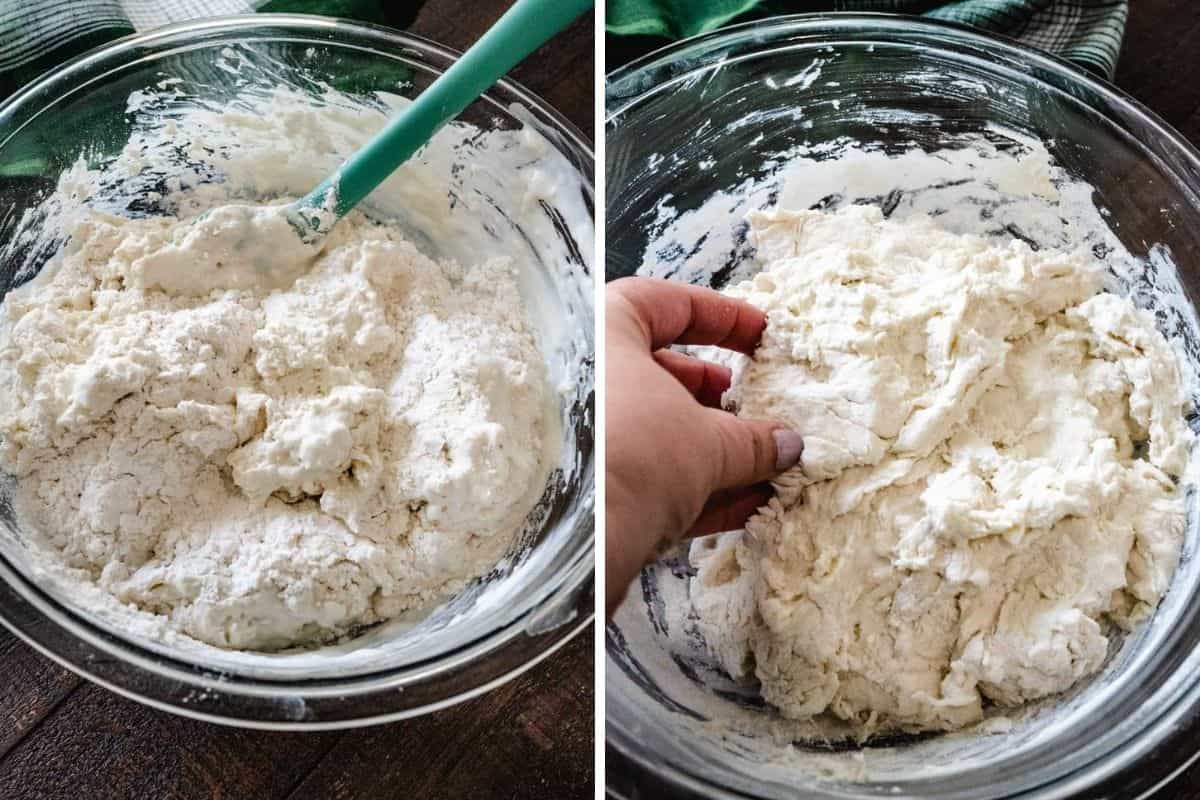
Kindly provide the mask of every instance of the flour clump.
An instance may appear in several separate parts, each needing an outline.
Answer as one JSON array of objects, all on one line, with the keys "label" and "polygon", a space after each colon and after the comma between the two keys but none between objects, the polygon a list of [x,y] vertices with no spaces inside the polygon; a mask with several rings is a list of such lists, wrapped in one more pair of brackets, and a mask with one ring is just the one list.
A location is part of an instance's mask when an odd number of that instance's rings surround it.
[{"label": "flour clump", "polygon": [[766,311],[769,321],[755,358],[738,363],[727,400],[742,416],[783,420],[806,437],[803,464],[777,479],[777,496],[739,532],[699,540],[692,545],[692,599],[710,648],[731,676],[759,682],[765,699],[793,720],[829,714],[866,729],[953,730],[983,720],[985,704],[1013,707],[1060,692],[1099,670],[1108,654],[1111,624],[1128,629],[1152,612],[1174,574],[1185,529],[1184,494],[1193,435],[1185,422],[1190,374],[1148,313],[1102,288],[1103,270],[1089,255],[1032,249],[1024,243],[948,233],[926,216],[891,222],[874,206],[852,206],[835,213],[775,210],[750,214],[751,237],[764,268],[756,277],[727,290]]},{"label": "flour clump", "polygon": [[[126,607],[162,617],[167,628],[219,647],[269,650],[331,641],[358,628],[426,607],[492,567],[511,548],[546,484],[556,434],[543,361],[525,317],[512,261],[503,257],[468,265],[429,259],[395,229],[352,211],[318,248],[307,248],[302,268],[260,282],[252,266],[206,284],[195,272],[238,257],[239,220],[208,219],[232,231],[220,250],[206,250],[193,217],[128,218],[91,210],[73,227],[66,250],[30,283],[9,293],[0,311],[0,465],[18,479],[14,503],[22,528],[77,581],[93,585]],[[296,239],[284,223],[255,230]]]}]

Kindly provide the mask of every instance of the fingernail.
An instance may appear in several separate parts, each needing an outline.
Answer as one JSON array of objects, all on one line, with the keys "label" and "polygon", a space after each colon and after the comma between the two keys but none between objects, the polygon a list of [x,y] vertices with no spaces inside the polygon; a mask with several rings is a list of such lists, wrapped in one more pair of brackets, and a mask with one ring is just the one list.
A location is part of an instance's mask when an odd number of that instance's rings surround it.
[{"label": "fingernail", "polygon": [[782,471],[793,467],[800,461],[804,447],[804,442],[801,434],[789,429],[778,429],[773,432],[777,450],[776,469]]}]

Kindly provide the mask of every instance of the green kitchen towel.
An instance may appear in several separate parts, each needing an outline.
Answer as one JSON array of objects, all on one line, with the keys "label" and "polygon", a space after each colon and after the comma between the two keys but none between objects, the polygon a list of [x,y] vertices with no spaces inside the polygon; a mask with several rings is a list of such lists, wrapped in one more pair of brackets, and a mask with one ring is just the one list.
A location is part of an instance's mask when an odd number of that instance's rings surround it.
[{"label": "green kitchen towel", "polygon": [[679,39],[706,32],[732,22],[788,13],[827,11],[858,11],[907,13],[972,25],[989,32],[1008,35],[1028,45],[1055,53],[1107,78],[1113,76],[1128,14],[1128,0],[899,0],[675,0],[607,0],[606,26],[609,33],[621,35],[646,35]]},{"label": "green kitchen towel", "polygon": [[394,3],[387,0],[0,0],[0,100],[44,72],[81,53],[115,38],[169,24],[207,17],[256,12],[289,12],[341,17],[402,27],[411,24],[423,2]]}]

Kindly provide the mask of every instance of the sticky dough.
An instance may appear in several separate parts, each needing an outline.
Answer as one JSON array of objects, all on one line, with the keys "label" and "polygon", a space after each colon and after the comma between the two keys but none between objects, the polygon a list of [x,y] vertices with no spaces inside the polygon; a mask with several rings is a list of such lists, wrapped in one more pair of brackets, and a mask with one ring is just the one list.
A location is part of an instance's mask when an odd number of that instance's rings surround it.
[{"label": "sticky dough", "polygon": [[[64,585],[98,589],[123,606],[163,619],[163,628],[221,647],[267,650],[330,641],[357,628],[424,607],[492,567],[511,546],[545,485],[557,438],[542,358],[525,317],[512,260],[497,258],[467,265],[427,258],[393,228],[352,212],[319,248],[301,246],[287,222],[270,216],[253,231],[254,251],[236,245],[260,210],[225,207],[203,216],[130,218],[89,210],[71,230],[67,251],[32,282],[8,294],[0,311],[0,466],[18,478],[15,506],[22,530],[67,572]],[[273,250],[295,269],[268,273],[246,259]]]},{"label": "sticky dough", "polygon": [[691,594],[709,646],[731,676],[761,682],[762,695],[786,717],[798,719],[829,713],[869,729],[952,730],[981,720],[985,703],[1011,708],[1064,690],[1100,668],[1108,652],[1111,622],[1127,630],[1153,610],[1175,570],[1185,526],[1183,492],[1193,435],[1185,423],[1184,367],[1151,318],[1125,298],[1101,292],[1102,270],[1089,255],[1033,250],[1025,244],[946,233],[927,217],[888,222],[875,207],[853,206],[836,213],[769,211],[750,215],[751,235],[764,266],[757,276],[728,290],[768,312],[768,326],[754,359],[738,365],[727,402],[745,416],[783,420],[805,436],[803,464],[778,479],[778,496],[740,531],[694,542]]}]

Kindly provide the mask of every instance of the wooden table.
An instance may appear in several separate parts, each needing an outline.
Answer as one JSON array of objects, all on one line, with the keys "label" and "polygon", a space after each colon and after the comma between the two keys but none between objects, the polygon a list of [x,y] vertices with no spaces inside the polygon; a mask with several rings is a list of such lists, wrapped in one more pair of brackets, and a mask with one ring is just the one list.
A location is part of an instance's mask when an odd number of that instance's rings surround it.
[{"label": "wooden table", "polygon": [[[1200,62],[1200,4],[1191,0],[1132,0],[1129,21],[1115,81],[1120,87],[1161,116],[1192,142],[1200,147],[1200,81],[1194,73]],[[639,789],[632,789],[623,760],[609,748],[607,759],[610,774],[616,775],[622,796],[635,800],[674,800],[691,796],[674,792],[660,785],[639,779]],[[1184,764],[1200,750],[1200,719],[1153,756],[1150,760],[1175,765]],[[663,44],[657,40],[607,37],[605,69],[609,71]],[[1200,759],[1153,796],[1164,800],[1200,800],[1200,763]],[[1123,784],[1105,787],[1093,797],[1121,798],[1129,795]],[[1144,792],[1151,787],[1141,786],[1137,791]]]},{"label": "wooden table", "polygon": [[[38,654],[0,627],[0,799],[105,800],[119,798],[254,800],[356,798],[555,800],[592,797],[594,774],[594,669],[590,628],[533,670],[489,694],[446,711],[402,723],[350,731],[307,734],[244,731],[176,717],[134,703],[84,681]],[[593,24],[589,18],[578,23],[516,70],[515,78],[547,100],[589,136],[593,133]],[[465,49],[509,4],[504,0],[429,0],[409,30],[457,49]]]}]

